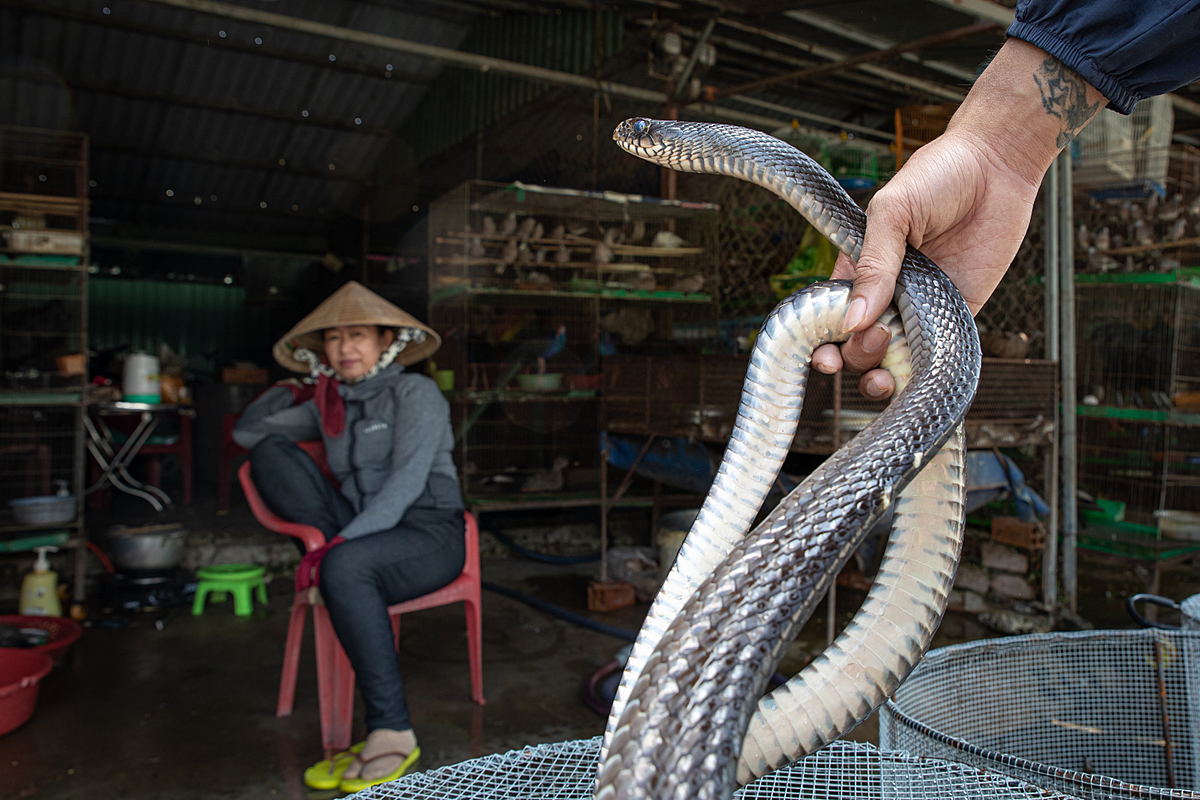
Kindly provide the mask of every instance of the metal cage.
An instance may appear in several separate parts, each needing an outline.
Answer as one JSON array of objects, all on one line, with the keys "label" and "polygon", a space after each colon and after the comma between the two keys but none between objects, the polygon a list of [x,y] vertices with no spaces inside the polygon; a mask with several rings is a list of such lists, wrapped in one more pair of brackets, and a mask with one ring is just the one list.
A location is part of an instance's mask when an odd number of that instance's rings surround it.
[{"label": "metal cage", "polygon": [[[811,800],[996,800],[1056,800],[1062,796],[999,774],[943,761],[914,758],[905,754],[882,751],[866,743],[836,742],[821,751],[743,787],[734,796],[743,800],[784,800],[788,798]],[[600,743],[599,738],[528,747],[522,750],[488,756],[421,773],[372,788],[354,796],[363,800],[591,800]]]},{"label": "metal cage", "polygon": [[882,748],[902,750],[916,756],[954,760],[1087,800],[1200,797],[1200,633],[1157,630],[1110,630],[1023,636],[972,642],[930,651],[880,713],[880,739]]}]

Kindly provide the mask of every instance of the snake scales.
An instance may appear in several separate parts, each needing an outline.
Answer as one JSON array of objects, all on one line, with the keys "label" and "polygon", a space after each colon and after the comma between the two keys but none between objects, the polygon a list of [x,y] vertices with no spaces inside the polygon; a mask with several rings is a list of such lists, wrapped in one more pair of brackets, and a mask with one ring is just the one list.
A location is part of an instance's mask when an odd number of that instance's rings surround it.
[{"label": "snake scales", "polygon": [[[596,798],[727,798],[741,784],[815,750],[846,733],[888,698],[924,653],[944,612],[962,545],[962,420],[974,396],[980,363],[978,337],[969,309],[951,282],[927,257],[909,247],[897,283],[895,307],[883,318],[894,334],[883,365],[897,378],[897,399],[867,428],[823,464],[747,535],[794,437],[813,349],[848,338],[842,324],[851,284],[836,280],[808,287],[782,302],[765,322],[752,354],[733,435],[709,495],[638,636],[610,714],[596,785]],[[772,136],[733,126],[636,118],[619,124],[613,138],[626,152],[681,171],[721,174],[747,179],[780,195],[853,260],[861,254],[865,215],[827,172],[802,153]],[[857,615],[825,653],[768,697],[759,699],[787,647],[870,527],[894,505],[894,528],[875,584]]]}]

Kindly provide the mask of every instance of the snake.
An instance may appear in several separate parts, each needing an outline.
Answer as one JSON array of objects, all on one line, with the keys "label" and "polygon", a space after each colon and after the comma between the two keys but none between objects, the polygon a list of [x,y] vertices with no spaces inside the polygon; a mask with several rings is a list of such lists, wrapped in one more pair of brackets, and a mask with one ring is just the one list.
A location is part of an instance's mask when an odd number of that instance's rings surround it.
[{"label": "snake", "polygon": [[[892,334],[882,366],[896,378],[896,398],[874,421],[819,466],[752,529],[797,430],[812,354],[819,345],[849,338],[844,322],[853,287],[849,281],[816,282],[783,300],[764,321],[751,353],[735,427],[708,495],[645,619],[628,659],[608,720],[594,786],[596,800],[729,799],[737,787],[839,739],[886,701],[924,654],[944,614],[961,553],[964,519],[963,420],[976,392],[981,361],[978,335],[970,309],[945,272],[916,249],[908,245],[896,282],[894,302],[880,319]],[[776,193],[853,261],[860,259],[867,215],[819,164],[781,139],[748,128],[701,122],[633,118],[619,124],[612,137],[626,152],[666,168],[742,178]],[[859,544],[887,511],[893,511],[893,528],[873,585],[858,612],[828,648],[784,685],[763,696],[784,653]]]}]

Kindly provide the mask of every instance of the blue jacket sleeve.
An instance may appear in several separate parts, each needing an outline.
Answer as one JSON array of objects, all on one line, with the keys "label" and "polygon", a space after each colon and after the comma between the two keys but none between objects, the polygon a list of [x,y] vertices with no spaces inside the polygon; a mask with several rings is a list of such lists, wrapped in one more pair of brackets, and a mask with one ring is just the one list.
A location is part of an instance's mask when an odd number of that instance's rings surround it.
[{"label": "blue jacket sleeve", "polygon": [[269,389],[257,398],[244,410],[233,431],[233,438],[241,447],[251,448],[268,435],[276,432],[294,441],[316,440],[321,438],[320,420],[314,402],[310,400],[299,405],[294,405],[294,396],[289,388],[277,385]]},{"label": "blue jacket sleeve", "polygon": [[1020,0],[1009,34],[1043,50],[1077,73],[1109,99],[1111,109],[1130,114],[1139,100],[1169,92],[1200,78],[1200,0]]}]

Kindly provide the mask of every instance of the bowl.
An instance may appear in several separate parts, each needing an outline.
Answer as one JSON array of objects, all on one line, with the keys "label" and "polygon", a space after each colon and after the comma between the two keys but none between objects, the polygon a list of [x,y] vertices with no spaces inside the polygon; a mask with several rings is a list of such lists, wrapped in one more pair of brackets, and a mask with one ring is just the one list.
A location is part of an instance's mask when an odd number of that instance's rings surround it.
[{"label": "bowl", "polygon": [[25,651],[41,653],[56,661],[62,657],[68,649],[82,635],[82,627],[75,621],[66,617],[22,615],[0,615],[0,623],[19,628],[38,628],[48,632],[49,638],[45,643],[28,649]]},{"label": "bowl", "polygon": [[1160,530],[1163,536],[1177,540],[1200,541],[1200,513],[1180,510],[1158,510],[1153,513],[1158,518]]},{"label": "bowl", "polygon": [[76,500],[74,496],[45,495],[17,499],[8,501],[18,524],[52,524],[69,522],[76,517]]},{"label": "bowl", "polygon": [[45,653],[22,649],[5,648],[0,650],[0,735],[6,734],[20,726],[32,716],[36,703],[40,680],[53,668],[53,662]]},{"label": "bowl", "polygon": [[517,376],[518,386],[522,391],[545,392],[559,391],[562,385],[563,373],[546,373],[544,374],[521,374]]},{"label": "bowl", "polygon": [[178,524],[165,524],[133,528],[115,528],[110,531],[109,553],[115,566],[123,570],[167,570],[178,566],[183,561],[187,531]]}]

